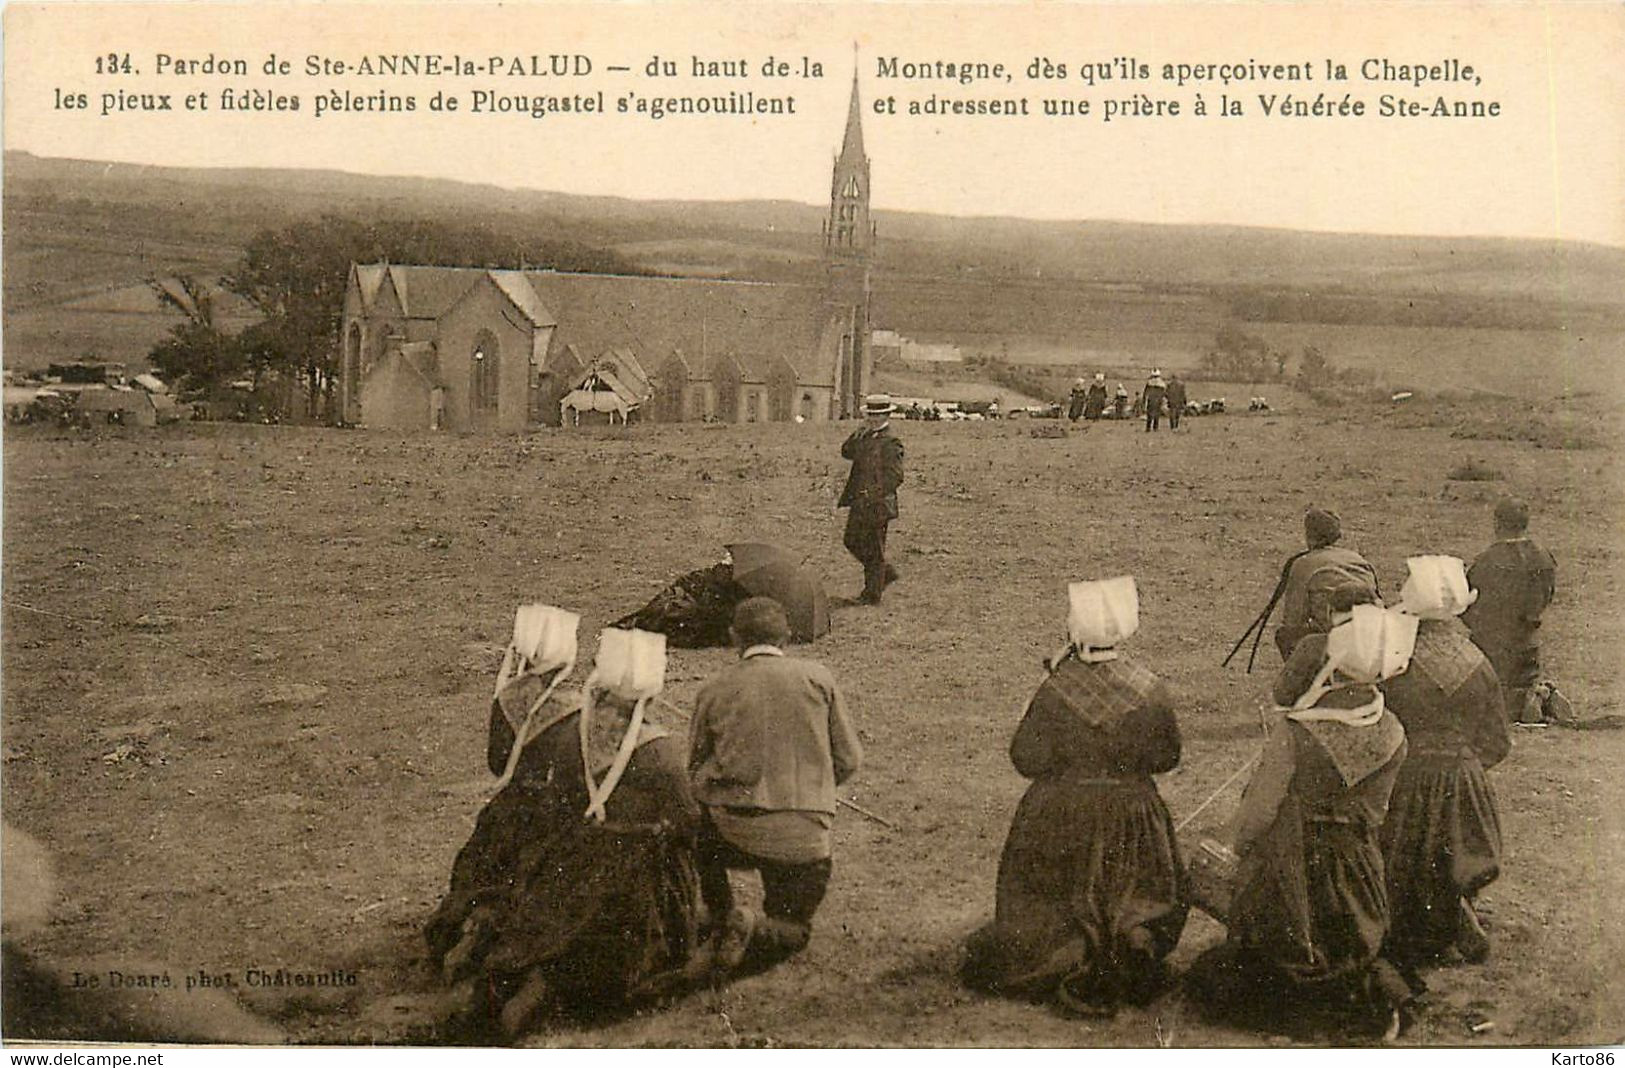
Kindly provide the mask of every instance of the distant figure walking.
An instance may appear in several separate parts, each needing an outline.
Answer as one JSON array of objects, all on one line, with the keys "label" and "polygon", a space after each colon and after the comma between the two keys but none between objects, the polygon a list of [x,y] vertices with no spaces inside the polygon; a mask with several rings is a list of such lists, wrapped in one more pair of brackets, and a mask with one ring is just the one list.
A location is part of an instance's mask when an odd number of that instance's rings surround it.
[{"label": "distant figure walking", "polygon": [[1159,369],[1154,369],[1144,388],[1143,395],[1146,432],[1158,430],[1167,390],[1167,386]]},{"label": "distant figure walking", "polygon": [[885,587],[899,578],[896,569],[884,559],[888,524],[898,516],[897,490],[904,477],[904,451],[902,442],[890,433],[890,417],[895,408],[888,394],[871,394],[865,399],[865,426],[845,439],[840,454],[853,464],[837,505],[849,509],[844,538],[845,547],[864,567],[865,584],[859,603],[878,605]]},{"label": "distant figure walking", "polygon": [[1084,413],[1085,418],[1092,421],[1098,421],[1103,415],[1107,401],[1107,392],[1104,373],[1096,373],[1087,390]]},{"label": "distant figure walking", "polygon": [[1167,404],[1170,430],[1175,430],[1179,428],[1186,404],[1188,403],[1186,385],[1176,373],[1172,373],[1168,379],[1165,399]]},{"label": "distant figure walking", "polygon": [[1124,384],[1120,382],[1115,390],[1114,404],[1115,417],[1120,420],[1126,417],[1129,400],[1129,395]]}]

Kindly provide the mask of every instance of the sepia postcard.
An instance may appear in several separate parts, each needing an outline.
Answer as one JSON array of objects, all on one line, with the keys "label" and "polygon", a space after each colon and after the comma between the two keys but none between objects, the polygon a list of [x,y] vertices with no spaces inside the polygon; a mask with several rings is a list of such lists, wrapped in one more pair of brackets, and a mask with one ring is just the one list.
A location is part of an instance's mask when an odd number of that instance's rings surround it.
[{"label": "sepia postcard", "polygon": [[1615,3],[372,2],[368,3],[8,3],[4,11],[2,574],[3,1039],[8,1046],[1140,1048],[1513,1048],[1585,1067],[1625,1040],[1625,678],[1625,63],[1625,9]]}]

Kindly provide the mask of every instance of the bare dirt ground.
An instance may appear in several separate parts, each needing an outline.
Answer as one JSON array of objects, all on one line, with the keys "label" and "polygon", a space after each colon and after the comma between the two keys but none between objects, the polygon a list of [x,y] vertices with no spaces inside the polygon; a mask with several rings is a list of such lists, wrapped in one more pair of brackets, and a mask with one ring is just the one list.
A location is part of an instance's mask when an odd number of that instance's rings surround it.
[{"label": "bare dirt ground", "polygon": [[[246,990],[244,1000],[305,1043],[432,1039],[400,995],[429,992],[418,933],[489,790],[482,735],[493,673],[517,603],[545,599],[585,613],[584,638],[735,538],[772,538],[805,553],[840,595],[860,584],[832,509],[844,426],[640,427],[485,438],[211,425],[123,431],[7,430],[4,443],[4,814],[56,850],[66,899],[61,917],[31,947],[47,958],[166,962],[175,974],[353,970],[353,988]],[[1490,501],[1509,489],[1532,499],[1538,537],[1558,556],[1560,592],[1545,634],[1547,665],[1585,716],[1622,712],[1618,655],[1625,633],[1619,409],[1581,401],[1587,449],[1481,439],[1486,416],[1434,409],[1229,414],[1150,437],[1128,422],[1036,439],[1031,423],[903,424],[909,467],[892,551],[904,575],[881,609],[840,608],[831,634],[812,649],[847,685],[869,753],[847,795],[900,825],[895,831],[842,814],[834,881],[807,953],[770,973],[600,1027],[562,1026],[533,1037],[536,1044],[1229,1045],[1279,1041],[1200,1022],[1175,995],[1101,1023],[968,993],[953,978],[961,938],[991,913],[998,852],[1023,783],[1005,750],[1044,656],[1062,637],[1065,581],[1128,572],[1140,580],[1142,628],[1131,649],[1179,690],[1185,760],[1160,786],[1177,818],[1190,811],[1252,753],[1274,654],[1251,677],[1218,661],[1267,596],[1281,559],[1298,547],[1304,507],[1331,506],[1395,592],[1408,554],[1439,551],[1470,557],[1487,543]],[[1484,895],[1495,950],[1487,965],[1436,972],[1413,1044],[1609,1044],[1625,1040],[1624,732],[1520,731],[1511,758],[1494,772],[1509,850],[1505,873]],[[728,653],[673,651],[668,694],[682,706]],[[1194,912],[1175,960],[1186,964],[1222,930]],[[1470,460],[1499,479],[1460,482],[1446,476]],[[1232,791],[1190,829],[1215,827],[1235,799]]]}]

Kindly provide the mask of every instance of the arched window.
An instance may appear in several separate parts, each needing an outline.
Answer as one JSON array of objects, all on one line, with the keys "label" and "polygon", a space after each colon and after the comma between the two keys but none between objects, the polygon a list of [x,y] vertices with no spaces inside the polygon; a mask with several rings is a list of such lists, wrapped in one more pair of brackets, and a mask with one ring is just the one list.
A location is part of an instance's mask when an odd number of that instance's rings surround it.
[{"label": "arched window", "polygon": [[474,409],[482,411],[494,411],[498,409],[499,395],[499,375],[500,353],[496,337],[489,331],[481,331],[477,337],[472,355],[471,405]]}]

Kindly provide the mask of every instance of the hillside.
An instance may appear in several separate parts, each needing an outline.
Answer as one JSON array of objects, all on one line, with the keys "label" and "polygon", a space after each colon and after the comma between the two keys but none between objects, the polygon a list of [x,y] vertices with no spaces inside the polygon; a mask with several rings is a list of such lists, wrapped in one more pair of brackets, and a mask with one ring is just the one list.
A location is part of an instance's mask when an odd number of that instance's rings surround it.
[{"label": "hillside", "polygon": [[[875,281],[877,322],[921,339],[953,341],[973,351],[1007,352],[1016,359],[1111,358],[1190,363],[1222,322],[1555,332],[1594,336],[1625,331],[1625,249],[1580,244],[1482,238],[1454,239],[1307,233],[1280,230],[948,217],[881,211]],[[185,169],[54,159],[6,153],[4,190],[6,351],[9,364],[28,365],[87,354],[138,361],[168,323],[159,312],[132,307],[122,294],[149,275],[188,272],[210,278],[227,269],[256,230],[331,213],[371,218],[448,219],[494,227],[551,228],[562,238],[611,249],[649,269],[678,274],[802,281],[818,279],[822,206],[778,201],[720,202],[630,201],[436,180],[291,170]]]}]

